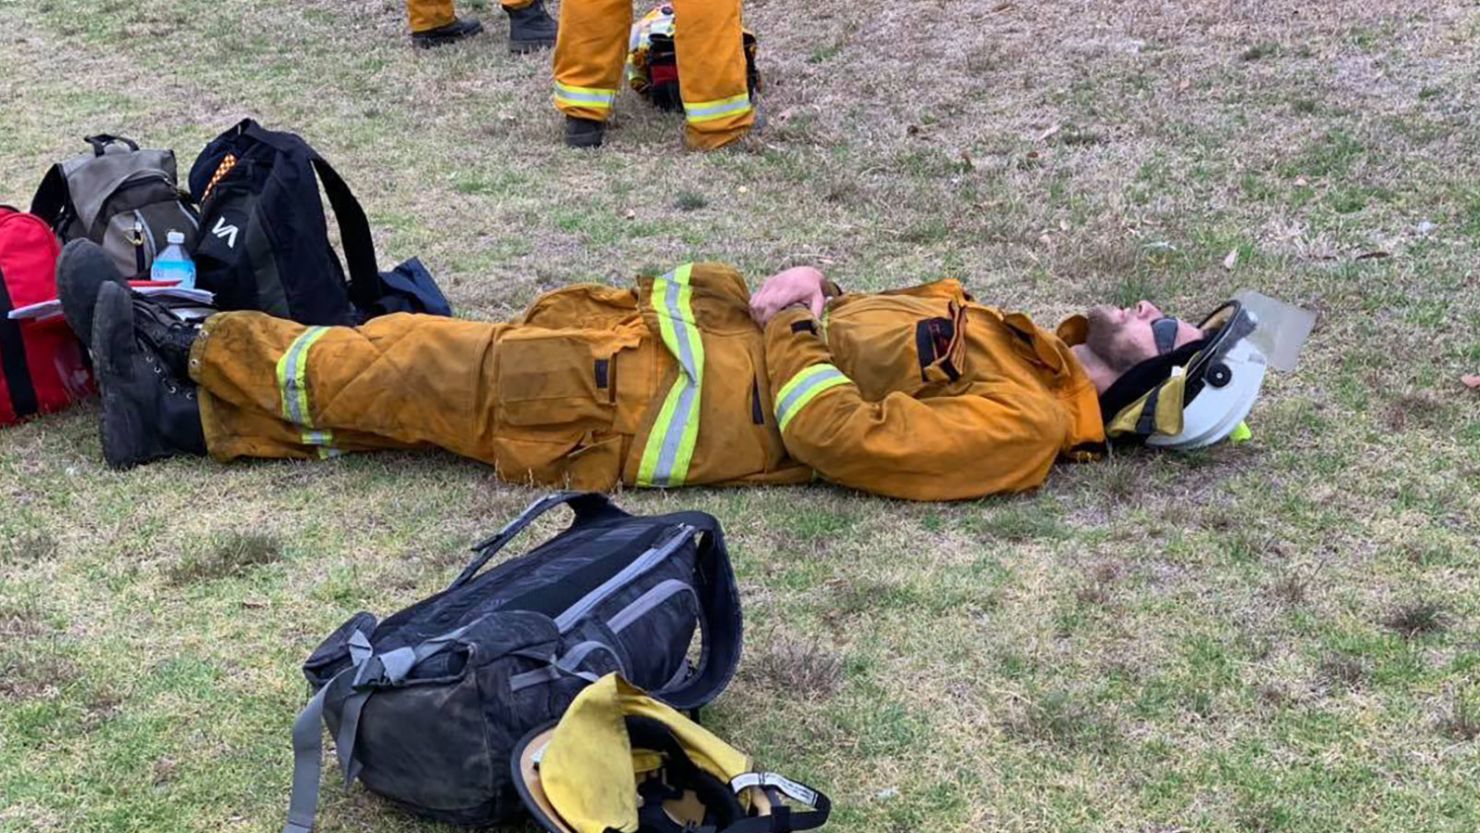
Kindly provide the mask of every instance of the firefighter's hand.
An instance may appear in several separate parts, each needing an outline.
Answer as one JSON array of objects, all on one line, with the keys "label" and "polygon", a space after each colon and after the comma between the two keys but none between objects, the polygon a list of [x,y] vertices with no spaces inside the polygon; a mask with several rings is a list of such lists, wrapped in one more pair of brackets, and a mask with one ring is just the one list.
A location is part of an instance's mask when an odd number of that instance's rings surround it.
[{"label": "firefighter's hand", "polygon": [[798,304],[806,305],[817,318],[821,316],[827,300],[824,275],[815,268],[803,266],[790,268],[768,278],[761,288],[754,293],[750,301],[751,317],[762,327],[783,308]]}]

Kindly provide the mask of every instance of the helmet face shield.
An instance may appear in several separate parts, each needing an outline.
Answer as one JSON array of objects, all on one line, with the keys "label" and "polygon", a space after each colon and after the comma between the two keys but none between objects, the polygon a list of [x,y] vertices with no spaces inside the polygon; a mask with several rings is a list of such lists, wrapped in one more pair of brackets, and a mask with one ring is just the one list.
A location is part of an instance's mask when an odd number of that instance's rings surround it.
[{"label": "helmet face shield", "polygon": [[1314,313],[1250,290],[1244,290],[1234,297],[1258,323],[1250,338],[1264,355],[1270,367],[1285,372],[1293,371],[1300,352],[1314,327],[1316,317]]}]

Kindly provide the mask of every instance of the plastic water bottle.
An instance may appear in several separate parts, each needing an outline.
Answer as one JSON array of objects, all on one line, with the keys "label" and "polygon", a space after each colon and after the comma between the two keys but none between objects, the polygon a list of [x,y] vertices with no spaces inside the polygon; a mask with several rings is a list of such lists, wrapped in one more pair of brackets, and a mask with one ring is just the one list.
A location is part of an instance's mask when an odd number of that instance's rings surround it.
[{"label": "plastic water bottle", "polygon": [[184,233],[171,229],[167,235],[168,246],[164,251],[157,255],[152,264],[150,276],[151,280],[172,282],[180,288],[194,288],[196,279],[196,266],[183,247],[185,240]]}]

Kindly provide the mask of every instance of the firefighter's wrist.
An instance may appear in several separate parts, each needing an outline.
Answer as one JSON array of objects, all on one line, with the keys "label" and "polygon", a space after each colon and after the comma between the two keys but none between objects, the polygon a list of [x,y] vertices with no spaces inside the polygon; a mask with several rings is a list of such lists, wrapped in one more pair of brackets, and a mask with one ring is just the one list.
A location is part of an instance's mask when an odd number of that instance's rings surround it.
[{"label": "firefighter's wrist", "polygon": [[818,328],[815,319],[807,302],[797,302],[782,308],[773,316],[767,326],[767,338],[784,337],[794,334],[817,334]]}]

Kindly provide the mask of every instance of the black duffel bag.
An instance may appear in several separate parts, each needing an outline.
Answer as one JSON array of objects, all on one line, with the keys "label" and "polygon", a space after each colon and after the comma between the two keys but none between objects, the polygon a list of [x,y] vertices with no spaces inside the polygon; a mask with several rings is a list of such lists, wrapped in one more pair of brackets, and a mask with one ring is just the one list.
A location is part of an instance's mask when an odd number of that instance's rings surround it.
[{"label": "black duffel bag", "polygon": [[[477,556],[447,589],[377,623],[372,613],[357,613],[324,642],[305,663],[304,671],[316,693],[294,725],[295,769],[287,833],[306,833],[313,827],[322,758],[321,720],[336,739],[335,750],[348,784],[357,778],[370,790],[419,815],[456,824],[483,825],[507,819],[523,808],[511,780],[510,762],[517,741],[531,729],[560,717],[581,688],[614,671],[680,710],[695,710],[718,695],[735,673],[741,647],[741,613],[733,573],[717,519],[702,512],[683,512],[651,517],[628,515],[599,493],[560,492],[537,501],[500,532],[473,549]],[[564,503],[576,512],[572,526],[527,554],[479,575],[479,570],[518,532],[540,515]],[[702,634],[697,664],[687,657],[696,629]]]}]

